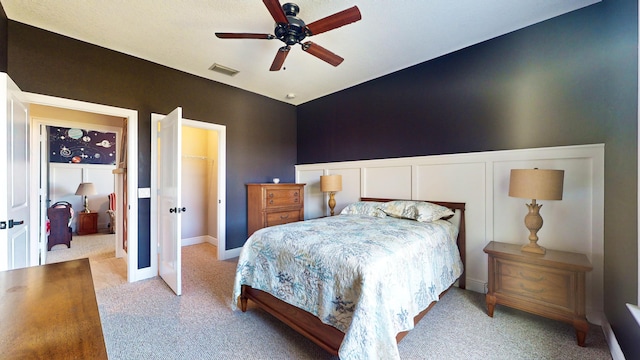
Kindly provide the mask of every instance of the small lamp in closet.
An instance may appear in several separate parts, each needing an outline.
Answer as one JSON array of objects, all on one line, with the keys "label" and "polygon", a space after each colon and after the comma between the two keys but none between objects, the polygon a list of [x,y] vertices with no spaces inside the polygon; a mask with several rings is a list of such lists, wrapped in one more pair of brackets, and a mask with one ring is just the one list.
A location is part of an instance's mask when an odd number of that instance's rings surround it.
[{"label": "small lamp in closet", "polygon": [[529,238],[529,243],[522,246],[522,251],[538,254],[545,254],[545,249],[537,244],[538,238],[537,233],[541,228],[543,224],[543,220],[538,211],[543,204],[537,204],[535,200],[562,200],[563,188],[564,170],[548,170],[534,168],[536,169],[512,169],[510,175],[509,196],[514,197],[532,199],[531,204],[525,204],[529,210],[524,220],[525,225],[530,232]]},{"label": "small lamp in closet", "polygon": [[80,183],[75,193],[75,195],[79,195],[83,196],[84,210],[85,213],[89,213],[91,212],[88,207],[88,196],[97,194],[94,184],[89,182],[90,183]]},{"label": "small lamp in closet", "polygon": [[324,175],[320,177],[321,192],[328,192],[330,197],[329,198],[328,204],[330,211],[331,216],[335,215],[334,214],[334,210],[336,203],[334,195],[335,195],[335,192],[342,190],[342,179],[341,175]]}]

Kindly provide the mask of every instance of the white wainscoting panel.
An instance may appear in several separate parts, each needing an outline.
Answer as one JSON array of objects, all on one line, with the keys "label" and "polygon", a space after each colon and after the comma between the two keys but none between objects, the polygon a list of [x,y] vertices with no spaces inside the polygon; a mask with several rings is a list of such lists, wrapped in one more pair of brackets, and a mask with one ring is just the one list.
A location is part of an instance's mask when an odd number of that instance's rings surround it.
[{"label": "white wainscoting panel", "polygon": [[587,274],[587,317],[590,322],[600,324],[603,314],[604,190],[604,144],[584,145],[414,157],[300,165],[296,166],[296,182],[307,183],[305,202],[305,219],[326,213],[326,198],[319,191],[319,176],[323,174],[343,174],[343,191],[336,193],[337,213],[348,204],[362,197],[409,199],[466,202],[467,260],[466,271],[467,289],[485,293],[487,280],[487,255],[481,250],[491,241],[525,244],[529,233],[524,224],[525,205],[532,200],[508,197],[509,170],[516,168],[545,168],[565,170],[563,199],[559,201],[540,201],[544,227],[539,231],[540,244],[550,249],[585,253],[592,263],[593,271]]},{"label": "white wainscoting panel", "polygon": [[363,166],[363,175],[361,197],[373,197],[395,199],[411,199],[411,178],[412,168],[410,164],[402,166],[379,166],[378,162],[367,166]]},{"label": "white wainscoting panel", "polygon": [[304,188],[305,192],[304,197],[304,213],[305,219],[317,218],[324,215],[324,209],[326,205],[323,205],[324,201],[324,196],[320,189],[320,176],[325,174],[323,169],[311,169],[309,170],[298,173],[296,179],[296,183],[302,183],[306,184]]}]

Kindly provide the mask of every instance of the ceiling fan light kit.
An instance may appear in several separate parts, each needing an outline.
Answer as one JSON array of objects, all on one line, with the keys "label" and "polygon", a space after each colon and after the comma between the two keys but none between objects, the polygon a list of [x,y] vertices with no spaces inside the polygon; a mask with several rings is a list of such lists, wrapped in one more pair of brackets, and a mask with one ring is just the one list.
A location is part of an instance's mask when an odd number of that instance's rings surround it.
[{"label": "ceiling fan light kit", "polygon": [[334,66],[338,66],[345,59],[311,41],[301,43],[306,37],[319,34],[361,20],[361,14],[357,6],[341,11],[306,25],[304,21],[297,17],[300,10],[299,6],[293,3],[286,3],[281,6],[278,0],[262,0],[276,23],[274,34],[238,33],[227,33],[217,32],[216,37],[223,39],[263,39],[267,40],[278,39],[286,45],[279,48],[270,68],[270,71],[277,71],[281,69],[292,45],[300,44],[304,51]]}]

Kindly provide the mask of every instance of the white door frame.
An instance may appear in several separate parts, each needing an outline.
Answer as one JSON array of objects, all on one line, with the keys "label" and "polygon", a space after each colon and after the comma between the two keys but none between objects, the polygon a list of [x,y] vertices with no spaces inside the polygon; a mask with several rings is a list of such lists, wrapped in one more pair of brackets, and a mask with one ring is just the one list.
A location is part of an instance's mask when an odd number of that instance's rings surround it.
[{"label": "white door frame", "polygon": [[[87,124],[91,126],[92,130],[105,131],[116,133],[116,140],[117,144],[121,144],[122,138],[122,127],[116,127],[108,125],[96,125],[88,124],[76,121],[69,121],[45,117],[30,115],[32,153],[34,158],[38,149],[39,144],[40,148],[38,161],[33,161],[32,172],[33,176],[39,175],[41,184],[48,182],[51,174],[48,174],[47,147],[47,139],[43,138],[43,128],[53,126],[57,127],[76,128],[86,128]],[[41,220],[47,217],[46,210],[50,204],[44,202],[51,199],[47,197],[47,193],[48,183],[41,186],[41,196],[43,201],[39,204],[40,208],[38,221],[41,221],[40,228],[40,240],[41,246],[40,263],[44,265],[47,253],[46,236],[45,231],[46,223]],[[124,257],[127,255],[122,248],[122,230],[116,233],[115,245],[116,257]],[[117,179],[114,183],[114,191],[121,197],[123,190],[118,188]],[[36,167],[39,161],[40,166],[36,173]],[[32,184],[38,184],[35,180]],[[32,221],[37,221],[33,218]]]},{"label": "white door frame", "polygon": [[[127,278],[128,282],[138,281],[155,275],[147,276],[148,268],[138,269],[138,201],[137,197],[138,177],[138,141],[138,115],[137,111],[133,110],[62,98],[39,94],[24,92],[26,103],[35,104],[68,109],[88,112],[119,117],[127,119],[127,169],[131,169],[127,173],[127,183],[128,193],[127,234],[129,235],[128,248],[125,258],[127,265]],[[32,176],[30,188],[31,194],[31,215],[33,219],[37,218],[39,211],[39,177]],[[32,144],[31,155],[31,165],[32,173],[40,173],[40,156],[39,151],[34,151],[36,145]],[[32,234],[39,234],[37,222],[32,221],[30,225]],[[31,242],[38,242],[38,236],[32,236]]]},{"label": "white door frame", "polygon": [[[217,256],[218,260],[224,260],[238,256],[238,251],[226,251],[226,126],[222,125],[204,122],[185,119],[183,117],[182,125],[194,128],[215,131],[218,133],[218,159],[217,163],[218,177],[218,189],[217,233],[218,247]],[[157,143],[158,131],[158,121],[166,115],[151,113],[151,197],[150,201],[151,207],[151,268],[155,268],[156,275],[158,270],[158,255],[157,251],[158,239],[157,233],[158,225],[157,220],[158,216],[157,195],[158,191],[157,176],[158,147]]]}]

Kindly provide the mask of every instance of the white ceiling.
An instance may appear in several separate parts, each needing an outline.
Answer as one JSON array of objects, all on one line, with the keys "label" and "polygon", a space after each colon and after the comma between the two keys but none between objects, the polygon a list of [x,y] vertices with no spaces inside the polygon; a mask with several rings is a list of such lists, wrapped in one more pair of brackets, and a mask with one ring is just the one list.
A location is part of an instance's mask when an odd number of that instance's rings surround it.
[{"label": "white ceiling", "polygon": [[[297,0],[300,10],[298,17],[309,23],[355,5],[360,9],[363,20],[308,38],[346,59],[340,66],[334,67],[301,50],[299,46],[293,47],[284,64],[285,70],[270,73],[269,68],[278,48],[284,45],[279,40],[217,39],[214,32],[240,32],[273,33],[274,21],[261,0],[133,0],[0,0],[9,19],[27,24],[154,62],[292,104],[297,105],[539,22],[596,3],[600,0],[354,0]],[[241,71],[232,77],[207,70],[214,62]],[[295,98],[287,99],[286,94],[295,94]]]}]

